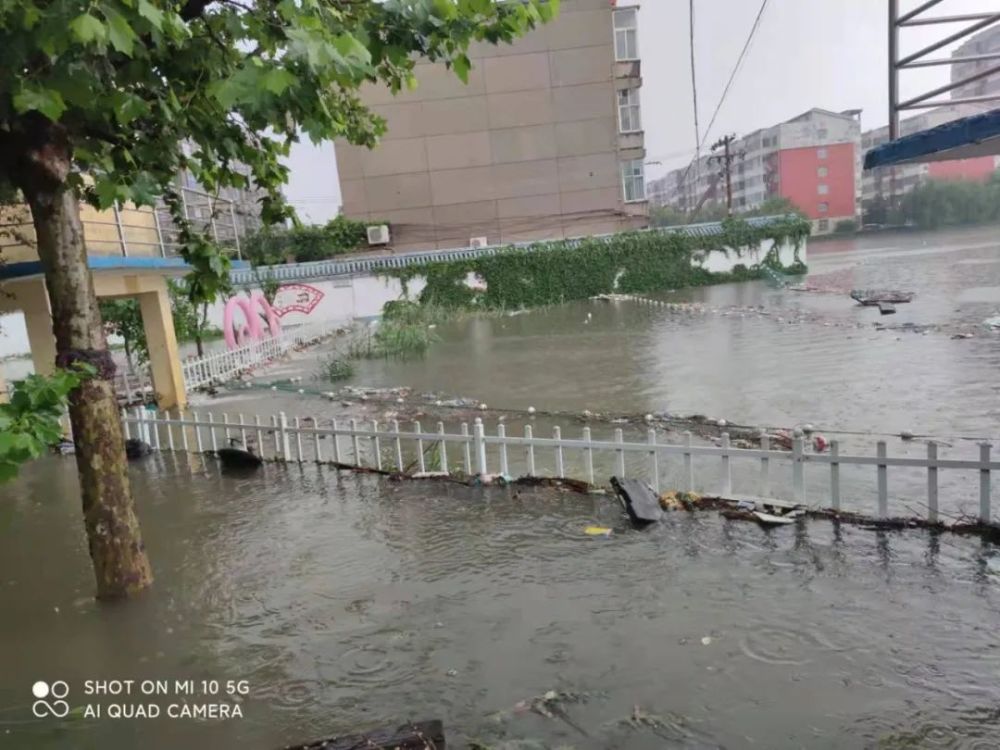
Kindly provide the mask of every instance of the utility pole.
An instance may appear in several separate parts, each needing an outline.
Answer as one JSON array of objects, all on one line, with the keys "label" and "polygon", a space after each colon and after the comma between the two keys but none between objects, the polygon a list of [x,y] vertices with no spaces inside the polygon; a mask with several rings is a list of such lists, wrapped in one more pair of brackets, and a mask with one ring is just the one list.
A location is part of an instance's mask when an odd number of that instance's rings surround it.
[{"label": "utility pole", "polygon": [[[726,182],[727,212],[731,217],[733,212],[732,199],[732,165],[738,159],[742,159],[745,155],[744,151],[737,152],[733,150],[732,146],[736,139],[735,135],[731,134],[722,137],[712,145],[711,149],[713,156],[709,158],[714,162],[721,165],[720,177],[724,177]],[[715,153],[721,149],[722,155]]]}]

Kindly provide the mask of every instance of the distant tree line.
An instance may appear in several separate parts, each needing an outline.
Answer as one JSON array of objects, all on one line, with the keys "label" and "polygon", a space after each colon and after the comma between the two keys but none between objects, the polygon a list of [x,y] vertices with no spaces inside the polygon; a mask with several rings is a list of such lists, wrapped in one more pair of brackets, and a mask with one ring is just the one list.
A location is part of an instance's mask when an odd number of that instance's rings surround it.
[{"label": "distant tree line", "polygon": [[946,227],[1000,222],[1000,170],[984,182],[932,180],[917,186],[897,200],[892,201],[880,195],[864,204],[864,223],[892,226],[912,226],[922,229],[934,229]]}]

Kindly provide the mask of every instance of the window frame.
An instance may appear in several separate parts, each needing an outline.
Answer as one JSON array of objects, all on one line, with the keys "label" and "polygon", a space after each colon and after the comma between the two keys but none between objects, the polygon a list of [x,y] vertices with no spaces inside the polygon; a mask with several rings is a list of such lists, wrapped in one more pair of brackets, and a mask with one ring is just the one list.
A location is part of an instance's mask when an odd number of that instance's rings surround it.
[{"label": "window frame", "polygon": [[[641,102],[639,96],[639,88],[626,88],[617,90],[618,116],[618,124],[619,134],[625,134],[638,133],[642,132]],[[630,110],[630,118],[634,118],[634,122],[630,123],[636,127],[626,129],[623,114],[626,110]],[[623,96],[630,100],[627,104],[622,102]]]},{"label": "window frame", "polygon": [[821,183],[817,185],[818,195],[822,195],[824,196],[829,195],[829,185],[825,183]]},{"label": "window frame", "polygon": [[828,158],[828,151],[826,147],[818,147],[817,150],[817,159],[824,160]]},{"label": "window frame", "polygon": [[[644,202],[648,200],[646,194],[645,183],[644,164],[643,159],[633,159],[620,162],[620,174],[622,189],[622,196],[624,204]],[[629,186],[630,180],[633,190],[638,184],[639,188],[639,196],[634,195],[629,198]],[[638,164],[638,170],[635,169]]]},{"label": "window frame", "polygon": [[823,201],[818,204],[818,213],[829,214],[829,201]]},{"label": "window frame", "polygon": [[829,172],[828,167],[824,166],[820,166],[817,170],[817,176],[820,178],[824,178],[828,177]]},{"label": "window frame", "polygon": [[[621,8],[613,11],[614,54],[616,62],[629,62],[639,60],[637,12],[635,8]],[[619,19],[623,19],[623,23],[619,24]],[[625,50],[620,50],[621,46]]]}]

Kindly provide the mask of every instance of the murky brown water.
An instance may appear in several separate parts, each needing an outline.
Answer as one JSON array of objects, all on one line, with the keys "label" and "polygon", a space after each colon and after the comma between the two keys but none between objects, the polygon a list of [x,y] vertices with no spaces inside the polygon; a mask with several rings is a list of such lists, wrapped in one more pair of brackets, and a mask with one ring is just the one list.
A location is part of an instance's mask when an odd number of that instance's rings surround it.
[{"label": "murky brown water", "polygon": [[[989,747],[1000,728],[997,711],[1000,652],[994,631],[1000,608],[997,552],[974,541],[915,533],[884,535],[817,522],[773,532],[706,514],[679,514],[649,534],[629,531],[608,499],[565,494],[397,484],[325,470],[269,467],[255,479],[224,477],[214,467],[158,455],[132,471],[157,582],[149,594],[123,607],[93,603],[89,567],[80,528],[71,459],[40,460],[5,490],[0,512],[5,544],[0,545],[0,644],[0,745],[7,747],[268,747],[412,718],[443,717],[456,748],[472,737],[495,747],[657,748],[670,747],[855,748],[892,738],[892,747]],[[243,718],[213,723],[188,720],[32,719],[30,688],[35,679],[67,681],[71,706],[113,700],[83,696],[84,679],[249,680]],[[577,694],[580,701],[562,703],[567,721],[512,710],[520,702],[553,690]],[[591,522],[616,528],[610,539],[593,540],[581,532]],[[636,706],[659,719],[653,725],[633,726],[626,722]],[[175,697],[152,697],[164,709]]]},{"label": "murky brown water", "polygon": [[[441,717],[456,748],[473,739],[496,748],[713,748],[995,747],[1000,724],[1000,647],[995,636],[1000,558],[994,548],[971,540],[913,532],[885,535],[818,522],[772,532],[709,515],[679,515],[650,533],[629,532],[608,497],[386,482],[323,469],[269,466],[254,478],[225,476],[198,459],[157,455],[132,471],[157,583],[147,595],[122,607],[94,603],[72,459],[44,458],[0,490],[0,747],[268,747],[413,719]],[[1000,246],[995,229],[827,244],[810,250],[811,283],[837,288],[889,286],[915,290],[918,298],[885,323],[935,325],[927,334],[871,329],[878,313],[856,307],[842,295],[793,293],[754,284],[675,292],[669,299],[702,301],[717,311],[683,319],[659,308],[581,302],[511,318],[465,320],[439,329],[441,340],[423,361],[362,363],[353,383],[399,385],[475,397],[495,407],[710,414],[741,423],[785,426],[809,420],[833,435],[837,430],[995,436],[1000,336],[977,326],[1000,306]],[[69,682],[71,707],[112,701],[83,695],[83,681],[97,678],[213,680],[248,680],[242,720],[33,718],[31,686],[38,679]],[[331,417],[342,407],[304,394],[248,392],[222,395],[201,409]],[[564,720],[512,709],[551,690],[569,693]],[[262,379],[314,372],[322,353],[265,373]],[[942,494],[942,507],[975,492],[975,477]],[[593,540],[582,532],[592,522],[616,528],[610,539]],[[120,699],[166,707],[178,696]],[[905,499],[905,484],[890,480],[895,503]],[[636,706],[657,719],[628,723]],[[871,436],[842,437],[870,446]]]}]

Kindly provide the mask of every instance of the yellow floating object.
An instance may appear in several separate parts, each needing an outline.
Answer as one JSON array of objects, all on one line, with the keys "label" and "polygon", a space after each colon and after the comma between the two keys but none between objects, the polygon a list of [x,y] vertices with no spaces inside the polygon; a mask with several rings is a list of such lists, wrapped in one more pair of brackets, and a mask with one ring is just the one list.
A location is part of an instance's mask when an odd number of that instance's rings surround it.
[{"label": "yellow floating object", "polygon": [[589,526],[585,528],[584,533],[589,536],[610,536],[613,530],[611,528],[598,526]]}]

